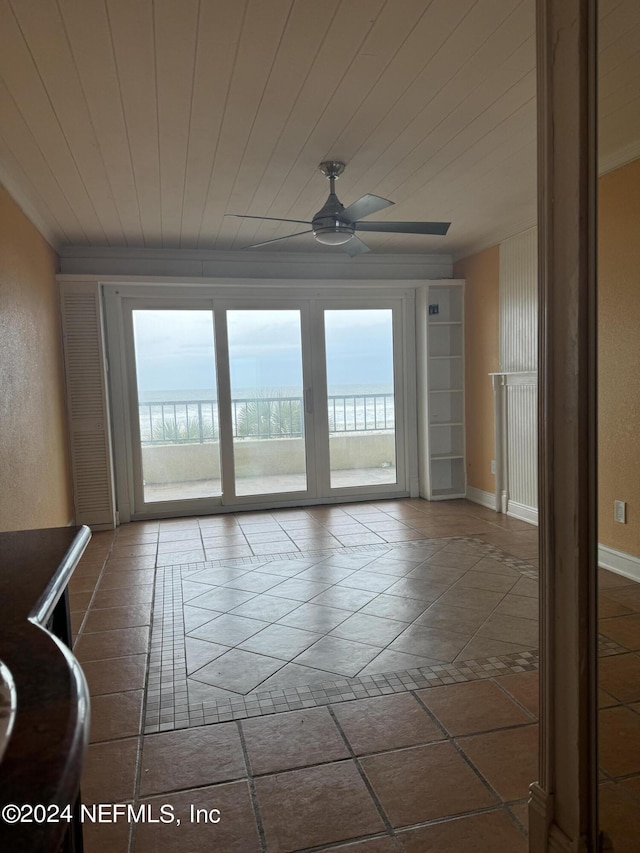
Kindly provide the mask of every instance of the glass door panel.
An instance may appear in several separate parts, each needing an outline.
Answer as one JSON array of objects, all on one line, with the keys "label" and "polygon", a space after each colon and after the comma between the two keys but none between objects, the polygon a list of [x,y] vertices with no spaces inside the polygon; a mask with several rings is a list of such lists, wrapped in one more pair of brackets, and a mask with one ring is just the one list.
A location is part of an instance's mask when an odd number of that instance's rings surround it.
[{"label": "glass door panel", "polygon": [[324,312],[329,438],[330,489],[395,484],[397,480],[396,458],[393,317],[392,308],[374,309],[329,309]]},{"label": "glass door panel", "polygon": [[228,349],[231,389],[231,414],[233,439],[236,496],[307,492],[307,476],[300,310],[280,309],[261,310],[227,310]]},{"label": "glass door panel", "polygon": [[139,430],[139,456],[142,474],[143,504],[217,497],[222,494],[220,465],[219,424],[213,316],[212,310],[171,309],[150,310],[133,309],[132,313]]}]

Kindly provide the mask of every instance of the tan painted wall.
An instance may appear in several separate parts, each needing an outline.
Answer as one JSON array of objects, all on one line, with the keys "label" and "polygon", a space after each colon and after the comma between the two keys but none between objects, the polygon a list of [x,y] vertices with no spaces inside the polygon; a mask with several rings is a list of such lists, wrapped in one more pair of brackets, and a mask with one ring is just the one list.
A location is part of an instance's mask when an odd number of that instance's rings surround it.
[{"label": "tan painted wall", "polygon": [[[603,544],[640,558],[640,159],[602,177],[599,182],[598,269],[598,318],[599,472],[599,541]],[[616,523],[613,518],[614,499],[627,501],[627,525]]]},{"label": "tan painted wall", "polygon": [[467,485],[493,494],[495,490],[495,478],[491,471],[491,462],[494,457],[494,409],[492,385],[488,373],[499,371],[499,247],[495,246],[459,261],[454,265],[453,278],[465,278],[465,404]]},{"label": "tan painted wall", "polygon": [[60,327],[55,276],[57,255],[23,214],[4,189],[0,187],[0,531],[67,525],[72,518],[72,496],[64,404]]}]

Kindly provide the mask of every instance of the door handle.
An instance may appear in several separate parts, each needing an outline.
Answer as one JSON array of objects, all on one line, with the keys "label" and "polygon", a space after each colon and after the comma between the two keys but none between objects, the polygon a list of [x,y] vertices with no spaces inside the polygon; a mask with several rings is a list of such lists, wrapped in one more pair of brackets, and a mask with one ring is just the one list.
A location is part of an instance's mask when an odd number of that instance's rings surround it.
[{"label": "door handle", "polygon": [[311,388],[309,388],[304,390],[305,412],[307,414],[313,414],[313,393]]}]

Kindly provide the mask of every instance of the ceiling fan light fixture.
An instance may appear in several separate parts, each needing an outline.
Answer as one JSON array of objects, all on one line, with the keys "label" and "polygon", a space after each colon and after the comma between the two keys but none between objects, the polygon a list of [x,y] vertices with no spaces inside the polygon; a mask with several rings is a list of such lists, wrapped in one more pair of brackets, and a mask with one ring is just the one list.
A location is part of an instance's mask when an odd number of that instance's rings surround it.
[{"label": "ceiling fan light fixture", "polygon": [[354,230],[346,226],[336,225],[334,226],[326,226],[313,230],[314,237],[320,243],[331,246],[338,246],[347,243],[354,235]]},{"label": "ceiling fan light fixture", "polygon": [[[337,246],[345,244],[354,236],[355,230],[354,224],[344,220],[337,215],[339,212],[329,209],[334,203],[334,199],[331,195],[323,209],[314,218],[311,224],[314,237],[320,243],[331,246]],[[335,203],[341,208],[343,207],[336,198]]]}]

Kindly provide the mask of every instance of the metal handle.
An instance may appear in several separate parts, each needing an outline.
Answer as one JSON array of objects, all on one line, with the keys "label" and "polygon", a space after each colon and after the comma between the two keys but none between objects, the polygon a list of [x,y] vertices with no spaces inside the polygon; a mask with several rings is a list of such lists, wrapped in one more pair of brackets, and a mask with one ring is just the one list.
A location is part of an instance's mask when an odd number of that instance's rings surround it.
[{"label": "metal handle", "polygon": [[305,414],[313,414],[313,395],[312,390],[313,389],[309,388],[305,390],[304,394],[305,404]]}]

